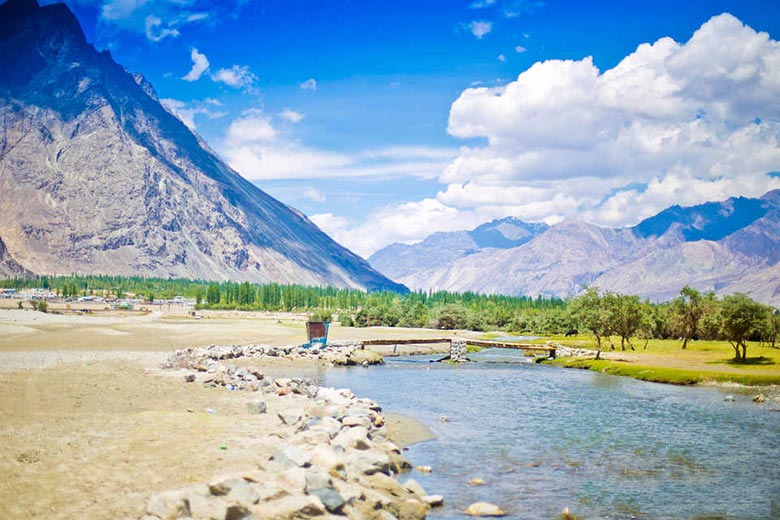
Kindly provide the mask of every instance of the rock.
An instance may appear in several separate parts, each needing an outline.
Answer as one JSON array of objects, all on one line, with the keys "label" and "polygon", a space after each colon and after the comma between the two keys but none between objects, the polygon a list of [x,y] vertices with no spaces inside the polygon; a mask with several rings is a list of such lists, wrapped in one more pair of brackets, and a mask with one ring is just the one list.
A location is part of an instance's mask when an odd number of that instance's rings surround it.
[{"label": "rock", "polygon": [[422,495],[422,501],[431,507],[439,507],[443,505],[444,499],[442,495]]},{"label": "rock", "polygon": [[399,519],[408,520],[421,520],[425,519],[430,507],[420,500],[413,498],[408,498],[406,499],[392,504],[391,508]]},{"label": "rock", "polygon": [[371,449],[372,445],[368,438],[368,429],[362,426],[355,426],[343,430],[334,437],[331,442],[332,445],[344,448],[354,448],[360,450],[366,450]]},{"label": "rock", "polygon": [[282,423],[286,425],[291,426],[295,425],[302,421],[304,414],[302,410],[293,409],[289,409],[281,412],[277,414]]},{"label": "rock", "polygon": [[413,479],[408,479],[403,485],[406,490],[410,493],[414,495],[421,497],[427,495],[423,487]]},{"label": "rock", "polygon": [[471,516],[504,516],[507,514],[496,505],[484,502],[477,502],[468,506],[464,513]]},{"label": "rock", "polygon": [[306,389],[306,396],[310,399],[315,399],[317,396],[320,388],[315,385],[309,385]]},{"label": "rock", "polygon": [[482,478],[474,477],[470,482],[471,485],[478,486],[483,485],[486,483],[485,482]]},{"label": "rock", "polygon": [[225,519],[228,509],[226,504],[222,498],[213,496],[198,496],[189,496],[189,504],[192,518]]},{"label": "rock", "polygon": [[293,445],[289,445],[279,450],[272,455],[271,459],[280,466],[286,469],[293,467],[307,467],[311,465],[312,455]]},{"label": "rock", "polygon": [[260,500],[261,496],[250,483],[240,478],[231,489],[226,498],[228,502],[236,503],[241,505],[250,506],[256,503]]},{"label": "rock", "polygon": [[267,411],[267,405],[265,401],[260,400],[256,401],[247,403],[248,413],[255,414],[265,414]]},{"label": "rock", "polygon": [[194,382],[196,379],[196,375],[191,373],[190,374],[186,374],[184,377],[185,382],[190,383]]},{"label": "rock", "polygon": [[732,395],[728,395],[724,397],[724,401],[729,402],[734,402],[735,400],[734,396]]},{"label": "rock", "polygon": [[365,477],[363,481],[361,481],[373,489],[400,498],[407,498],[410,494],[408,490],[394,478],[382,473],[378,473]]},{"label": "rock", "polygon": [[162,519],[172,518],[191,517],[191,512],[189,506],[189,502],[182,491],[175,490],[157,494],[152,496],[149,501],[147,506],[146,513]]},{"label": "rock", "polygon": [[322,488],[317,488],[306,491],[310,496],[314,496],[320,499],[320,500],[328,512],[336,514],[340,513],[346,503],[346,501],[336,490],[331,487],[326,487]]},{"label": "rock", "polygon": [[361,426],[367,429],[367,430],[371,428],[371,422],[368,417],[356,416],[347,416],[342,419],[341,423],[345,426],[353,427],[357,426]]},{"label": "rock", "polygon": [[388,455],[368,451],[348,450],[347,457],[347,462],[346,466],[349,473],[355,475],[355,477],[360,478],[364,475],[372,475],[376,473],[380,473],[391,474],[391,467]]},{"label": "rock", "polygon": [[424,465],[420,465],[415,468],[418,472],[423,473],[430,473],[433,471],[432,470],[431,466]]},{"label": "rock", "polygon": [[231,477],[231,478],[220,479],[208,484],[208,489],[211,494],[215,496],[225,496],[229,494],[233,488],[233,487],[238,485],[242,482],[244,482],[244,479]]},{"label": "rock", "polygon": [[236,504],[228,506],[223,520],[241,520],[246,519],[252,515],[252,511],[247,507],[241,504]]},{"label": "rock", "polygon": [[766,399],[764,395],[763,394],[759,394],[755,396],[754,396],[752,400],[756,403],[764,403]]},{"label": "rock", "polygon": [[257,516],[265,520],[286,520],[292,518],[315,516],[321,515],[325,513],[326,509],[319,497],[310,495],[304,495],[295,493],[275,500],[262,503],[257,506],[254,511]]},{"label": "rock", "polygon": [[451,421],[449,420],[451,419],[447,416],[444,415],[440,416],[439,421],[443,423]]}]

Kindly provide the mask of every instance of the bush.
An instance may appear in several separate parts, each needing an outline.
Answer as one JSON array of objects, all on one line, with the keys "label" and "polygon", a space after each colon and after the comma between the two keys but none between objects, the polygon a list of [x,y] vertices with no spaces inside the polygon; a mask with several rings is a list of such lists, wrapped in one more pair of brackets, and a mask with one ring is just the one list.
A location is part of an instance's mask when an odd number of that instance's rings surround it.
[{"label": "bush", "polygon": [[354,326],[354,322],[352,316],[349,314],[343,313],[338,316],[338,320],[342,326],[348,327],[352,327]]},{"label": "bush", "polygon": [[331,311],[323,309],[319,309],[314,311],[310,317],[310,321],[315,322],[332,322],[332,315]]},{"label": "bush", "polygon": [[37,310],[43,313],[47,313],[48,309],[48,306],[46,301],[40,301],[37,306]]}]

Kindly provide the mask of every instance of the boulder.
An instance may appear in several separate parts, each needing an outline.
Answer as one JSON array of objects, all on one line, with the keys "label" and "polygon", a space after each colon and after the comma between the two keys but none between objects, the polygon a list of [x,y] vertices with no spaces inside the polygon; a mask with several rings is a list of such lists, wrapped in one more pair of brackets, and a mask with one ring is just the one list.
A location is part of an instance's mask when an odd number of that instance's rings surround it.
[{"label": "boulder", "polygon": [[327,510],[319,497],[311,495],[306,495],[295,493],[278,499],[259,504],[253,511],[258,517],[267,520],[286,520],[293,518],[316,516],[324,514]]},{"label": "boulder", "polygon": [[265,414],[267,411],[267,405],[265,401],[261,400],[251,402],[247,403],[248,413],[253,414]]},{"label": "boulder", "polygon": [[506,515],[506,513],[496,505],[484,502],[477,502],[468,506],[464,513],[467,515],[480,517],[484,516],[497,517]]}]

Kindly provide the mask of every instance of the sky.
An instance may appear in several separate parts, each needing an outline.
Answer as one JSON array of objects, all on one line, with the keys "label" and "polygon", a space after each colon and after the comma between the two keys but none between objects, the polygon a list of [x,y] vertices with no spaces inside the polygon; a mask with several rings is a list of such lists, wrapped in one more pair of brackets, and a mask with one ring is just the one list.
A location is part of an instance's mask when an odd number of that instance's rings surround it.
[{"label": "sky", "polygon": [[154,86],[163,104],[199,134],[229,165],[269,194],[298,209],[339,242],[365,257],[391,242],[415,243],[434,232],[470,229],[493,219],[513,216],[535,223],[577,219],[612,227],[632,225],[673,204],[688,205],[735,196],[757,196],[780,187],[780,23],[776,0],[574,1],[542,0],[226,0],[65,0],[82,25],[88,40],[133,72],[142,72]]}]

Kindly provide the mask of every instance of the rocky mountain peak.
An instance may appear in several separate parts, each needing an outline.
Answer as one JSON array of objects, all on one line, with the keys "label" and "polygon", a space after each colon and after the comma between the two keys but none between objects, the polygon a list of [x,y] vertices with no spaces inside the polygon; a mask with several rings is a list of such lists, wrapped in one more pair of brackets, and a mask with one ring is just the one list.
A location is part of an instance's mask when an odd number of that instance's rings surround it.
[{"label": "rocky mountain peak", "polygon": [[239,280],[380,289],[405,290],[375,271],[362,259],[334,242],[302,214],[274,199],[230,169],[178,119],[162,107],[148,81],[116,64],[108,52],[100,52],[87,43],[75,17],[63,3],[40,7],[30,0],[11,0],[0,6],[0,119],[0,204],[5,212],[0,223],[0,238],[5,243],[7,263],[41,275],[73,272]]}]

